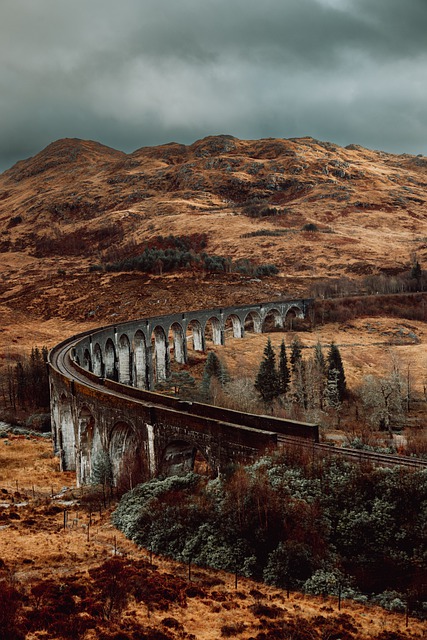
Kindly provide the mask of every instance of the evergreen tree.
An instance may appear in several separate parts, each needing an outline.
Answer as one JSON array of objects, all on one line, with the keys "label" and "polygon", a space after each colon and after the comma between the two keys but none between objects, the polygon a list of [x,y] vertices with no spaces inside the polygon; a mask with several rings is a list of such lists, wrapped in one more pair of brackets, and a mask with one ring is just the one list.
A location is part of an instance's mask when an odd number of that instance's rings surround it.
[{"label": "evergreen tree", "polygon": [[302,344],[298,336],[295,336],[291,343],[291,353],[290,360],[292,368],[292,373],[295,373],[298,365],[302,359]]},{"label": "evergreen tree", "polygon": [[221,363],[218,357],[214,351],[209,351],[205,365],[203,375],[211,378],[213,375],[219,379],[221,376],[222,370]]},{"label": "evergreen tree", "polygon": [[324,403],[325,391],[327,383],[326,373],[327,373],[326,361],[319,339],[314,348],[313,365],[313,379],[312,383],[313,388],[314,404],[322,410]]},{"label": "evergreen tree", "polygon": [[17,362],[15,370],[15,374],[17,386],[16,385],[17,391],[17,398],[18,402],[21,407],[25,406],[26,401],[27,387],[26,389],[27,379],[26,381],[27,376],[23,366],[22,362]]},{"label": "evergreen tree", "polygon": [[322,346],[319,340],[318,341],[315,346],[314,355],[314,359],[316,366],[316,367],[319,372],[324,374],[326,371],[326,361],[322,350]]},{"label": "evergreen tree", "polygon": [[290,382],[290,374],[287,357],[286,348],[284,340],[282,340],[280,348],[279,359],[279,366],[278,370],[279,382],[279,389],[281,395],[285,395],[288,390]]},{"label": "evergreen tree", "polygon": [[307,380],[306,379],[306,367],[305,362],[301,359],[296,362],[293,378],[293,384],[294,400],[302,409],[306,410],[308,407]]},{"label": "evergreen tree", "polygon": [[16,390],[16,398],[20,406],[26,406],[43,408],[49,406],[50,397],[49,392],[49,383],[47,365],[48,351],[47,347],[42,347],[41,351],[38,347],[34,347],[31,352],[30,356],[17,363],[14,370],[11,370],[10,374],[13,379],[13,384],[8,386]]},{"label": "evergreen tree", "polygon": [[328,376],[324,394],[328,406],[337,411],[339,411],[341,407],[341,401],[339,391],[339,373],[337,369],[332,369],[328,371]]},{"label": "evergreen tree", "polygon": [[279,375],[276,368],[276,359],[274,351],[269,337],[264,352],[264,357],[260,365],[258,373],[255,382],[255,387],[263,400],[266,404],[270,403],[279,395],[280,391]]},{"label": "evergreen tree", "polygon": [[411,271],[411,275],[410,273],[411,278],[416,280],[416,285],[417,291],[420,290],[421,281],[422,277],[422,271],[421,266],[418,260],[415,259],[412,266]]},{"label": "evergreen tree", "polygon": [[107,498],[107,488],[112,494],[113,478],[113,469],[110,457],[108,452],[102,451],[96,455],[96,457],[93,462],[90,480],[91,484],[98,485],[102,485],[104,506],[106,506]]},{"label": "evergreen tree", "polygon": [[155,387],[159,392],[172,392],[176,395],[178,395],[182,398],[186,398],[191,397],[195,387],[195,379],[187,371],[183,370],[184,371],[172,372],[169,377],[165,380],[158,382]]},{"label": "evergreen tree", "polygon": [[327,356],[327,386],[336,387],[337,398],[339,402],[342,402],[346,393],[346,382],[343,364],[338,347],[334,342],[331,342]]},{"label": "evergreen tree", "polygon": [[218,379],[218,380],[223,387],[230,379],[228,372],[225,366],[218,357],[214,351],[210,351],[207,358],[204,369],[202,378],[201,387],[202,394],[207,398],[209,398],[209,392],[211,380],[213,377]]}]

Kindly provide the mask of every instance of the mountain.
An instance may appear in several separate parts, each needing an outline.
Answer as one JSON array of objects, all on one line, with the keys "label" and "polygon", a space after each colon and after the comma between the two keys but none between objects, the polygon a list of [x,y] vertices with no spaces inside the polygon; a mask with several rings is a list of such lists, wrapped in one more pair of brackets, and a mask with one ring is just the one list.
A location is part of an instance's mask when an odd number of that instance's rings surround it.
[{"label": "mountain", "polygon": [[[351,145],[344,147],[310,138],[247,140],[221,135],[204,138],[188,146],[176,143],[141,148],[128,155],[95,142],[75,139],[58,140],[33,157],[21,161],[0,175],[0,318],[7,324],[20,313],[49,319],[55,316],[74,321],[104,321],[178,308],[230,303],[286,295],[308,295],[312,282],[342,278],[360,281],[369,276],[383,274],[390,276],[408,271],[415,255],[422,266],[427,257],[427,159],[421,156],[395,155]],[[249,259],[254,265],[274,264],[279,275],[260,282],[243,274],[211,274],[192,268],[190,281],[187,269],[159,277],[138,273],[89,272],[89,267],[134,257],[160,236],[203,234],[206,254],[228,257],[235,262]]]},{"label": "mountain", "polygon": [[[174,143],[156,147],[146,147],[127,155],[94,142],[70,139],[54,142],[34,157],[20,162],[0,176],[0,227],[2,231],[1,251],[25,251],[32,255],[43,254],[43,241],[50,238],[49,251],[55,256],[55,238],[59,238],[57,255],[70,253],[86,257],[114,241],[124,248],[139,246],[158,233],[204,232],[208,234],[208,249],[226,255],[272,261],[284,272],[309,271],[314,275],[345,273],[371,273],[383,268],[399,270],[408,264],[410,253],[417,252],[422,259],[426,254],[427,216],[427,158],[388,154],[351,145],[345,148],[312,139],[242,141],[230,136],[216,136],[200,140],[189,146]],[[268,242],[242,236],[260,230],[282,233]],[[305,225],[309,229],[319,228],[320,233],[307,235],[300,232]],[[77,248],[72,238],[77,232],[80,240]]]}]

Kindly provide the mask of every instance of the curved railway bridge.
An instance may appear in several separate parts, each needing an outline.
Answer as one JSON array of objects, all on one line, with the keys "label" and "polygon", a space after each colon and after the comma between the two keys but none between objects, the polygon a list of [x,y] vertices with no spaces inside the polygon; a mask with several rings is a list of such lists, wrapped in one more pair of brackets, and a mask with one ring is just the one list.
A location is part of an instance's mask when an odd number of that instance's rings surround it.
[{"label": "curved railway bridge", "polygon": [[[309,448],[312,455],[335,449],[319,443],[318,425],[248,414],[194,402],[188,402],[157,393],[152,390],[155,383],[168,378],[172,359],[181,364],[187,362],[190,350],[205,351],[208,344],[223,345],[229,332],[236,338],[244,338],[247,332],[261,332],[291,326],[294,318],[305,318],[311,301],[301,299],[181,313],[147,318],[101,328],[69,338],[52,349],[49,358],[52,427],[55,453],[59,456],[61,470],[75,470],[78,485],[88,483],[95,468],[107,464],[111,468],[114,484],[123,491],[150,477],[183,473],[194,468],[204,468],[214,475],[236,462],[250,462],[268,450],[284,447]],[[394,456],[373,457],[369,454],[357,452],[357,460],[364,458],[382,464],[416,465],[417,461]],[[353,456],[352,450],[336,450],[341,455]]]}]

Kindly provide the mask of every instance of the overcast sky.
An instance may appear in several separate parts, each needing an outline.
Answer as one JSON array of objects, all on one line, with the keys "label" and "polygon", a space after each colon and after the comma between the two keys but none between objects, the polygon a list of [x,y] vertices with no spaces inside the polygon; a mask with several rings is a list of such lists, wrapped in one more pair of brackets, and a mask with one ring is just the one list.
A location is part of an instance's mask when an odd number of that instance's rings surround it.
[{"label": "overcast sky", "polygon": [[0,0],[0,171],[37,152],[56,139],[66,137],[92,139],[128,152],[143,146],[176,141],[188,144],[207,135],[225,133],[244,138],[311,136],[343,145],[351,143],[398,153],[427,154],[427,0]]}]

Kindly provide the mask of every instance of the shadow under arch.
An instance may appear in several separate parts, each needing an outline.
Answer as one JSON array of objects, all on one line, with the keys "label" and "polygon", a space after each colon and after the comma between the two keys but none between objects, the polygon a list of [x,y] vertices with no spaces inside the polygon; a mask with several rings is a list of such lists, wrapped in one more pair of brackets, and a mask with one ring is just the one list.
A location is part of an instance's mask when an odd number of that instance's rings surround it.
[{"label": "shadow under arch", "polygon": [[231,314],[227,316],[224,324],[225,332],[230,332],[231,330],[234,338],[243,338],[243,329],[241,321],[239,317],[235,314]]},{"label": "shadow under arch", "polygon": [[118,381],[118,372],[116,352],[115,347],[113,341],[109,338],[105,345],[105,355],[104,359],[105,363],[105,377],[114,381]]},{"label": "shadow under arch", "polygon": [[140,438],[138,436],[134,428],[130,423],[123,421],[118,421],[114,425],[110,435],[108,446],[108,453],[110,461],[113,481],[119,495],[131,489],[139,483],[146,479],[144,459],[142,455]]},{"label": "shadow under arch", "polygon": [[89,349],[85,349],[84,351],[83,358],[83,362],[82,364],[83,368],[91,372],[92,372],[92,361]]},{"label": "shadow under arch", "polygon": [[262,333],[262,322],[260,314],[256,311],[250,311],[246,316],[244,322],[244,328],[245,332]]},{"label": "shadow under arch", "polygon": [[162,453],[159,469],[160,475],[164,477],[175,476],[182,476],[192,471],[202,475],[206,475],[213,478],[217,473],[215,472],[207,459],[197,446],[185,440],[176,440],[168,443]]},{"label": "shadow under arch", "polygon": [[296,306],[291,306],[287,311],[284,318],[284,326],[286,330],[292,331],[295,325],[295,321],[299,319],[304,318],[304,315],[300,308]]},{"label": "shadow under arch", "polygon": [[220,345],[223,343],[223,339],[220,320],[216,316],[212,316],[206,321],[204,329],[205,342],[211,342],[215,345]]},{"label": "shadow under arch", "polygon": [[153,360],[154,378],[156,382],[159,382],[168,379],[170,372],[169,343],[168,338],[164,330],[161,326],[157,325],[153,330],[151,339],[154,347],[153,352]]},{"label": "shadow under arch", "polygon": [[193,318],[188,324],[186,334],[187,348],[190,349],[190,348],[194,351],[199,351],[203,352],[205,349],[203,328],[199,320]]},{"label": "shadow under arch", "polygon": [[185,337],[183,328],[180,323],[174,322],[170,328],[170,353],[173,353],[174,361],[180,364],[184,364],[186,361],[186,354]]},{"label": "shadow under arch", "polygon": [[262,332],[268,333],[274,331],[283,329],[283,319],[281,314],[278,309],[273,308],[269,310],[264,319],[262,325]]}]

